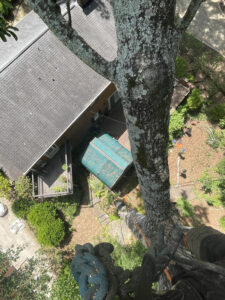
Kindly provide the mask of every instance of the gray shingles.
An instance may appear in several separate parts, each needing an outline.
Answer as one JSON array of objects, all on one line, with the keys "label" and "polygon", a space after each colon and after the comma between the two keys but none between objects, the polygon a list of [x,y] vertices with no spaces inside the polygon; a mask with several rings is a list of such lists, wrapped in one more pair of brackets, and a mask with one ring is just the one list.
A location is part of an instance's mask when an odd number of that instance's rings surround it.
[{"label": "gray shingles", "polygon": [[[89,68],[67,49],[51,32],[49,30],[0,73],[1,90],[0,97],[0,164],[12,179],[16,179],[20,174],[26,172],[34,163],[66,129],[92,102],[97,95],[106,88],[109,82]],[[95,9],[90,14],[85,15],[80,7],[75,7],[72,12],[74,26],[93,48],[110,61],[116,56],[116,39],[112,16],[107,19],[101,17],[101,11]],[[20,32],[27,26],[25,17],[19,24]],[[0,44],[0,50],[4,55],[4,45]]]}]

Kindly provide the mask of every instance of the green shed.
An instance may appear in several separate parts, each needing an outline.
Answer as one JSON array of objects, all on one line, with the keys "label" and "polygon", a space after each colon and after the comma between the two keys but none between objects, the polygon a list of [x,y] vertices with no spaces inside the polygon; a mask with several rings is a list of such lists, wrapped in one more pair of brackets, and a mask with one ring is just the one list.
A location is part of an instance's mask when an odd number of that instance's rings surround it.
[{"label": "green shed", "polygon": [[89,144],[81,160],[82,164],[92,173],[100,180],[110,188],[114,186],[133,161],[132,156],[130,151],[125,148],[116,140],[107,134],[104,134],[99,137],[95,137]]}]

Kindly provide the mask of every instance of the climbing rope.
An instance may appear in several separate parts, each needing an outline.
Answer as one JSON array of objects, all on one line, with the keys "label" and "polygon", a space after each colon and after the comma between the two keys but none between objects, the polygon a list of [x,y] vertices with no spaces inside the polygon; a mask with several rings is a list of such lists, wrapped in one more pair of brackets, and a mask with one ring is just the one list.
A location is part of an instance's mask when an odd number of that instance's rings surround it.
[{"label": "climbing rope", "polygon": [[91,244],[87,243],[82,246],[78,245],[75,246],[76,254],[75,258],[73,259],[71,267],[71,271],[75,279],[78,283],[81,297],[86,300],[93,299],[98,300],[102,300],[106,296],[108,289],[108,283],[106,270],[104,266],[95,255],[94,248]]}]

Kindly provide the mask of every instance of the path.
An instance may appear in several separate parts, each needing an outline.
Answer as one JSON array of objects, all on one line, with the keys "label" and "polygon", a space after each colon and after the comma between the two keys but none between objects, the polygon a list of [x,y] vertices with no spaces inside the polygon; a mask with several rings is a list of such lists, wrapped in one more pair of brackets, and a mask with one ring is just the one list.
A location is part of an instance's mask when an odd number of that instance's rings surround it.
[{"label": "path", "polygon": [[14,263],[14,267],[18,269],[26,260],[33,257],[38,249],[40,249],[40,246],[37,241],[34,235],[30,230],[26,224],[25,228],[20,231],[16,234],[11,233],[9,229],[11,224],[18,218],[12,213],[10,205],[11,206],[10,202],[3,198],[1,198],[0,201],[5,204],[6,204],[8,208],[8,212],[5,216],[0,218],[0,245],[4,252],[5,251],[10,247],[13,246],[15,247],[24,246],[26,247],[20,252],[19,259]]},{"label": "path", "polygon": [[[192,34],[207,45],[220,53],[221,55],[225,57],[225,15],[220,8],[219,4],[220,0],[210,0],[212,1],[207,1],[202,4],[195,17],[188,28],[188,32]],[[182,17],[187,8],[189,1],[185,0],[177,0],[177,10],[180,17]]]}]

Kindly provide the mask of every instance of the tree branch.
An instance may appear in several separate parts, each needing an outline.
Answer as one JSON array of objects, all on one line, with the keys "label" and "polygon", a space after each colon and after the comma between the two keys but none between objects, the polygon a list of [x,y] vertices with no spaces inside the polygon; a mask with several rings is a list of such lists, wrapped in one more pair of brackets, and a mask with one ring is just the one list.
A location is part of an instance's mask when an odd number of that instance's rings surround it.
[{"label": "tree branch", "polygon": [[73,28],[68,25],[68,23],[61,14],[59,7],[54,0],[27,0],[28,5],[32,7],[35,12],[39,15],[49,28],[64,45],[68,48],[80,59],[86,64],[99,74],[109,80],[114,81],[115,78],[116,60],[112,62],[107,61],[86,43],[86,42]]},{"label": "tree branch", "polygon": [[207,0],[191,0],[191,1],[187,10],[184,16],[181,21],[180,25],[178,26],[178,30],[182,32],[183,32],[187,29],[195,15],[201,4]]}]

